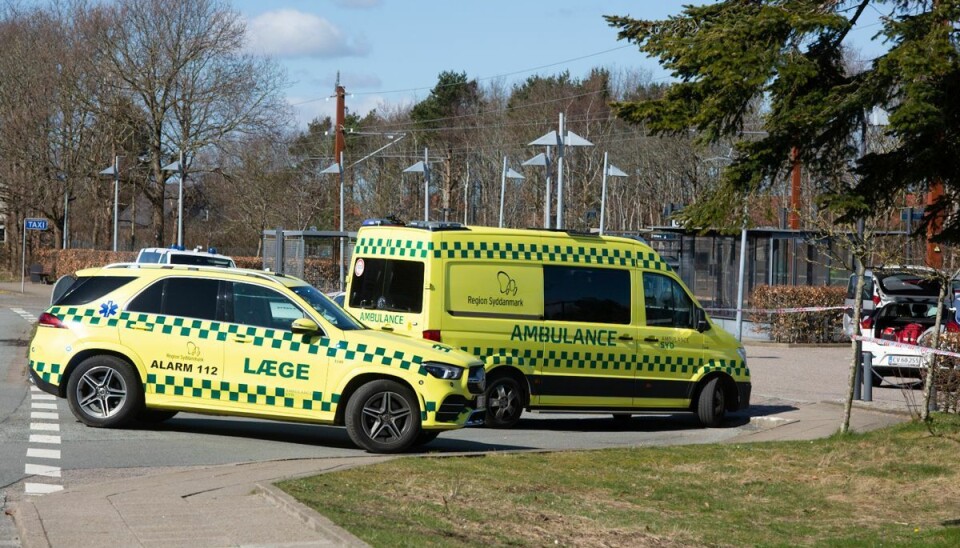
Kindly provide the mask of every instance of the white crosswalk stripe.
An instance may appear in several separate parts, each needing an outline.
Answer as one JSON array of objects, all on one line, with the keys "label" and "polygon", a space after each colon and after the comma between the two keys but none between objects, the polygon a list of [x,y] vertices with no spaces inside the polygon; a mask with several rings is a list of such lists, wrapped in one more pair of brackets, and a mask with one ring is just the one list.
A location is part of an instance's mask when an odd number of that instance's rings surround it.
[{"label": "white crosswalk stripe", "polygon": [[[61,468],[47,464],[34,462],[39,459],[43,461],[60,460],[62,455],[59,446],[62,440],[60,435],[41,433],[36,432],[60,432],[57,398],[40,390],[35,386],[31,386],[30,390],[31,400],[30,427],[31,431],[26,456],[27,460],[32,462],[26,462],[24,466],[25,474],[29,476],[48,478],[54,478],[49,482],[24,482],[24,491],[25,495],[43,495],[63,490],[63,486],[56,481],[61,477]],[[32,444],[40,444],[45,447],[36,447]]]}]

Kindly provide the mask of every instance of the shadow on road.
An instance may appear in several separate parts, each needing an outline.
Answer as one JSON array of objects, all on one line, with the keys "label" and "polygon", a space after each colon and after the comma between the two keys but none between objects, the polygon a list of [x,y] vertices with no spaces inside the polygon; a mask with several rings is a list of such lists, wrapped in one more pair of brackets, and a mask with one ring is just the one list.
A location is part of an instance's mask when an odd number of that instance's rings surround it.
[{"label": "shadow on road", "polygon": [[[255,440],[279,442],[310,446],[320,446],[330,448],[359,450],[349,438],[345,428],[321,425],[218,418],[199,417],[187,415],[176,417],[160,424],[150,424],[134,423],[128,429],[151,431],[174,432],[189,434],[222,436]],[[450,452],[477,452],[497,450],[516,450],[531,449],[531,447],[499,443],[486,443],[474,441],[445,439],[443,433],[434,442],[421,446],[415,447],[409,452],[434,452],[440,450]]]}]

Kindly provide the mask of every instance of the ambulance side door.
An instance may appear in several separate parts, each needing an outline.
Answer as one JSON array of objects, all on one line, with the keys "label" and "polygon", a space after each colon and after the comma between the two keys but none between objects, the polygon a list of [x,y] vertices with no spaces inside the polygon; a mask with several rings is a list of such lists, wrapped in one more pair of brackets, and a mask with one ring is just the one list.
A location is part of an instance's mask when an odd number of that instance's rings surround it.
[{"label": "ambulance side door", "polygon": [[665,274],[641,270],[641,291],[643,319],[638,328],[635,406],[642,408],[684,408],[688,406],[692,387],[692,380],[702,363],[704,335],[696,330],[696,306],[681,284],[674,278]]},{"label": "ambulance side door", "polygon": [[225,293],[226,305],[226,331],[224,367],[231,399],[246,411],[266,416],[305,417],[322,420],[332,419],[330,396],[325,390],[328,360],[326,349],[319,345],[321,333],[305,334],[292,332],[292,321],[310,316],[286,295],[272,288],[244,282],[228,282]]},{"label": "ambulance side door", "polygon": [[143,290],[126,305],[128,320],[120,323],[120,338],[125,346],[138,352],[146,370],[144,387],[147,403],[208,407],[218,405],[211,398],[210,387],[221,384],[223,374],[223,343],[217,336],[220,281],[215,279],[183,277],[169,277],[158,280]]},{"label": "ambulance side door", "polygon": [[632,288],[633,283],[630,269],[597,266],[544,265],[544,323],[540,337],[545,343],[545,357],[538,371],[539,377],[534,387],[539,393],[538,405],[585,409],[626,409],[630,407],[635,389],[634,371],[631,366],[635,362],[636,330],[631,323]]}]

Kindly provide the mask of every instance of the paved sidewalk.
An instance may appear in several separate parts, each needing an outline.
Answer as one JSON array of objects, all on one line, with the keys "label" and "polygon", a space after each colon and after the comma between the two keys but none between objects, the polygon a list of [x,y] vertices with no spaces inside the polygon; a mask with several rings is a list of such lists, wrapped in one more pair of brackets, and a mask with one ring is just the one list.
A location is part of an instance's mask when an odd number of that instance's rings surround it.
[{"label": "paved sidewalk", "polygon": [[[314,511],[300,504],[271,484],[282,479],[328,472],[385,461],[392,457],[363,457],[278,461],[199,468],[85,485],[41,497],[25,497],[16,504],[15,517],[24,547],[150,546],[363,546],[363,542]],[[781,412],[751,418],[758,428],[731,439],[727,443],[817,439],[837,432],[842,407],[830,402],[801,403],[759,397],[759,402],[766,409],[787,409]],[[865,432],[909,419],[905,414],[879,411],[858,406],[852,412],[852,429]]]},{"label": "paved sidewalk", "polygon": [[332,471],[384,461],[383,457],[278,461],[193,469],[93,484],[39,497],[26,497],[16,504],[15,515],[23,547],[116,547],[139,546],[149,547],[190,546],[360,546],[364,543],[271,485],[280,479]]}]

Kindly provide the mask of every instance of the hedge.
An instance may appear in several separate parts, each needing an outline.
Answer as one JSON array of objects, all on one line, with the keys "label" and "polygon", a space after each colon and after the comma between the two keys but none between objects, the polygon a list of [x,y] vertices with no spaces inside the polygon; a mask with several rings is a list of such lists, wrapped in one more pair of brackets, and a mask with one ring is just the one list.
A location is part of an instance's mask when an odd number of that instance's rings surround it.
[{"label": "hedge", "polygon": [[[754,313],[754,319],[763,325],[762,329],[768,330],[771,339],[778,342],[799,343],[823,343],[840,341],[842,336],[842,310],[827,310],[829,311],[793,313]],[[834,286],[757,286],[752,295],[752,302],[757,309],[773,309],[803,307],[843,307],[846,291],[844,287]]]}]

